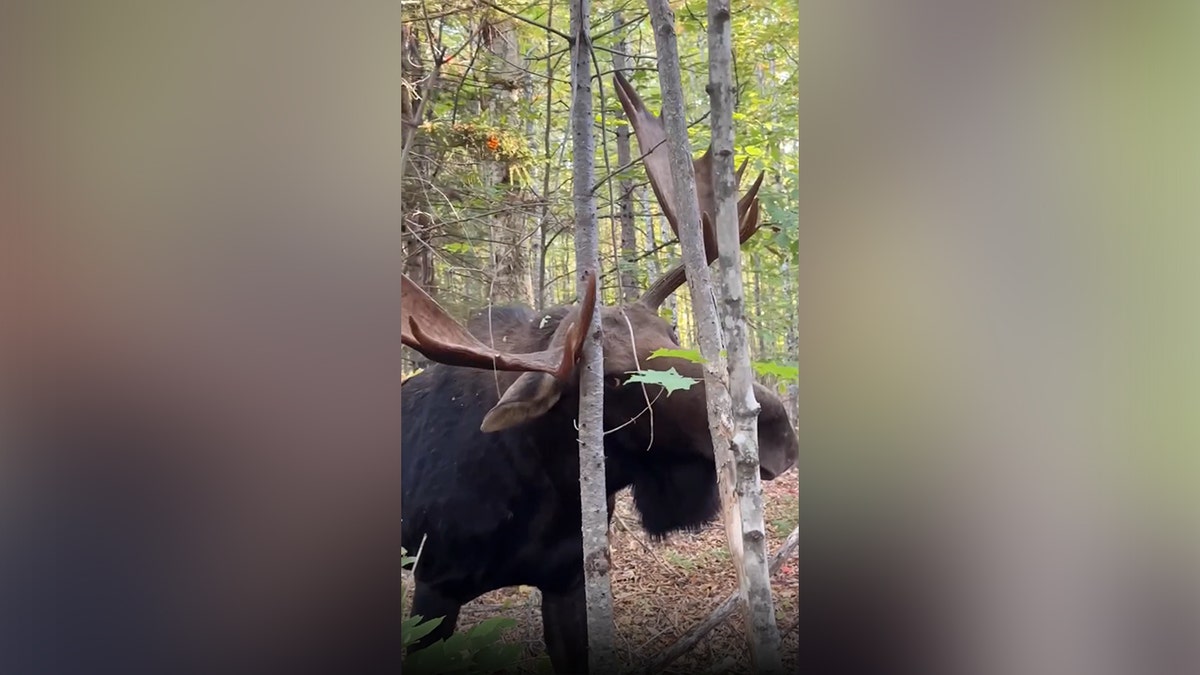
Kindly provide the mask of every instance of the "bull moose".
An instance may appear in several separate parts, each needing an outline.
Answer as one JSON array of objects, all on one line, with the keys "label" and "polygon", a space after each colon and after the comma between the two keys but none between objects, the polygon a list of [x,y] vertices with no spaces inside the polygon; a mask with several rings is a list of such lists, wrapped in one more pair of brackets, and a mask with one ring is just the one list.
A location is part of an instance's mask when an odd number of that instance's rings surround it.
[{"label": "bull moose", "polygon": [[[403,341],[435,363],[404,383],[402,390],[402,545],[411,553],[419,550],[412,613],[428,618],[445,618],[416,648],[453,634],[461,606],[486,592],[515,585],[535,586],[541,591],[544,640],[556,673],[588,671],[576,420],[579,404],[576,362],[593,316],[597,281],[590,275],[580,303],[539,312],[517,306],[480,311],[464,329],[412,282],[405,280]],[[656,349],[680,347],[677,335],[656,309],[686,278],[678,265],[652,284],[639,300],[625,306],[602,307],[606,479],[610,519],[616,492],[629,486],[644,529],[655,538],[705,525],[718,514],[720,503],[703,385],[665,395],[659,386],[629,383],[629,373],[642,369],[670,369],[700,379],[702,366],[677,358],[648,358]],[[679,231],[661,118],[650,113],[628,82],[618,74],[614,80],[620,101],[636,133],[651,186],[671,226]],[[753,391],[761,407],[758,424],[762,479],[771,480],[794,465],[799,445],[780,398],[757,383]],[[694,162],[709,264],[718,256],[709,216],[713,212],[711,149]],[[742,242],[758,229],[760,175],[738,204]]]}]

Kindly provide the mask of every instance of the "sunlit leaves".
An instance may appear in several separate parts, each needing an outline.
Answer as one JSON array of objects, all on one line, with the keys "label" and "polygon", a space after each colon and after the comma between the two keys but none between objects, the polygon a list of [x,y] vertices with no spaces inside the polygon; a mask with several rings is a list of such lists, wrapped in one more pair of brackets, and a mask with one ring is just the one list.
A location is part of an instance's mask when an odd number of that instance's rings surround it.
[{"label": "sunlit leaves", "polygon": [[648,359],[663,358],[678,358],[701,364],[705,361],[698,350],[660,348],[651,353]]},{"label": "sunlit leaves", "polygon": [[798,379],[799,375],[799,367],[773,363],[759,362],[752,362],[752,366],[756,373],[762,376],[772,376],[782,380],[786,380],[790,381]]},{"label": "sunlit leaves", "polygon": [[[507,70],[479,31],[483,21],[504,20],[505,13],[467,0],[431,0],[406,15],[406,24],[414,33],[420,68],[405,60],[404,85],[428,97],[401,197],[430,216],[431,227],[419,237],[435,252],[432,262],[437,287],[450,298],[474,299],[476,308],[493,287],[497,258],[509,236],[519,236],[534,295],[542,294],[547,306],[575,299],[571,168],[569,46],[560,34],[570,32],[567,5],[533,0],[503,0],[494,4],[525,19],[507,19],[504,44],[513,46],[503,57],[519,56],[517,68]],[[739,0],[731,17],[737,102],[734,113],[735,163],[749,160],[743,182],[767,172],[760,193],[764,229],[743,247],[746,307],[753,360],[765,365],[795,361],[795,261],[799,252],[798,199],[799,5],[771,0]],[[632,273],[642,287],[681,255],[665,225],[648,186],[636,139],[632,141],[633,162],[626,164],[617,160],[616,128],[626,122],[611,85],[612,53],[622,41],[627,45],[633,69],[626,74],[651,111],[661,107],[654,38],[644,4],[593,0],[591,15],[597,73],[593,73],[597,135],[595,160],[603,274]],[[677,23],[691,146],[698,156],[709,142],[707,71],[706,0],[671,0]],[[612,202],[620,196],[622,181],[635,188],[636,256],[625,255]],[[687,287],[677,292],[678,310],[662,309],[689,343],[692,329]],[[425,76],[438,55],[448,59],[434,88],[427,90]],[[783,381],[795,376],[768,367],[756,369],[762,378]],[[614,12],[621,11],[625,26],[614,30]],[[698,364],[698,352],[691,358],[682,354],[663,354]],[[537,274],[536,261],[545,261],[545,275]]]}]

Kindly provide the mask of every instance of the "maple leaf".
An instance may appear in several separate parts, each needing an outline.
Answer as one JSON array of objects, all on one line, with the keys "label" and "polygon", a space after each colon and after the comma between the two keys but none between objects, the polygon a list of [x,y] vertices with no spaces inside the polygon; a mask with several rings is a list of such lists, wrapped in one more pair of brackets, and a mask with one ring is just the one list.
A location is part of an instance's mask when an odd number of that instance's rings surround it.
[{"label": "maple leaf", "polygon": [[664,388],[668,396],[675,391],[680,391],[689,389],[700,380],[698,380],[679,374],[674,367],[664,371],[652,370],[630,371],[630,376],[625,384],[640,383],[658,385]]}]

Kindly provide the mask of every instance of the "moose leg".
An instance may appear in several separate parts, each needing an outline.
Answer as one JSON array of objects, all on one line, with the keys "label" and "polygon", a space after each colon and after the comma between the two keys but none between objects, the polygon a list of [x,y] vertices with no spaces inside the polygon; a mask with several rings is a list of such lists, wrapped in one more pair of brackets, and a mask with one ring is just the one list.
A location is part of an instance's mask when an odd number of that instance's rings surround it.
[{"label": "moose leg", "polygon": [[440,624],[432,631],[409,647],[409,651],[415,651],[441,639],[447,638],[454,633],[462,603],[440,592],[432,586],[418,580],[415,587],[411,613],[414,616],[420,616],[425,622],[442,616]]},{"label": "moose leg", "polygon": [[585,588],[581,585],[559,593],[553,593],[542,590],[542,613],[544,637],[547,649],[554,671],[560,675],[588,674],[588,644]]}]

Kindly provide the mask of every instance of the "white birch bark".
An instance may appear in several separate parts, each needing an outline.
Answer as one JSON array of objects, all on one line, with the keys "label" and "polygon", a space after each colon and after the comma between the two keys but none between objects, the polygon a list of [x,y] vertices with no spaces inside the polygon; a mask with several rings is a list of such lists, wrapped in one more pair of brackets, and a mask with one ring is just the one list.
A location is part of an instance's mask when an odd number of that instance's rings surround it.
[{"label": "white birch bark", "polygon": [[738,571],[740,592],[747,606],[746,628],[756,672],[781,672],[780,639],[771,590],[759,468],[757,420],[760,407],[753,394],[753,378],[745,323],[734,159],[732,51],[729,0],[708,0],[709,93],[711,104],[714,196],[716,202],[714,224],[718,249],[720,311],[727,353],[733,429],[731,445],[714,446],[722,475],[733,474],[732,487],[727,481],[722,487],[722,502],[727,505],[736,499],[737,509],[726,507],[727,515],[739,514],[742,554]]},{"label": "white birch bark", "polygon": [[[609,568],[608,522],[603,433],[603,384],[600,305],[597,301],[589,335],[584,343],[580,367],[579,447],[584,573],[586,593],[590,672],[598,675],[616,671],[614,626]],[[572,88],[573,186],[577,282],[581,297],[584,290],[583,275],[586,270],[599,276],[599,238],[596,201],[593,193],[595,148],[588,21],[590,0],[572,0],[570,7],[572,46],[571,77]]]},{"label": "white birch bark", "polygon": [[[691,195],[695,194],[695,178],[691,150],[687,140],[687,121],[684,114],[683,95],[674,17],[667,0],[648,0],[654,32],[663,105],[662,117],[666,131],[673,182],[681,202],[674,205],[679,215],[679,235],[701,353],[705,360],[704,372],[710,432],[713,440],[725,527],[732,557],[739,574],[739,591],[745,601],[753,600],[757,605],[747,616],[760,615],[758,619],[751,618],[748,633],[756,672],[781,672],[778,630],[775,626],[766,567],[765,544],[761,523],[761,490],[758,495],[759,527],[743,534],[742,507],[734,490],[736,467],[734,448],[735,430],[725,360],[721,355],[724,337],[719,325],[716,299],[708,270],[697,204]],[[749,593],[751,581],[760,582],[767,578],[766,596],[767,620],[762,619],[762,589],[758,586],[753,594]],[[755,550],[751,564],[759,571],[747,576],[745,546],[748,539]],[[743,398],[741,409],[757,408],[757,403]],[[723,247],[739,251],[735,224],[734,243]],[[726,158],[730,166],[727,179],[733,181],[732,155]],[[757,451],[755,447],[753,459],[757,479]],[[748,506],[753,511],[754,497],[749,496]],[[726,5],[725,24],[728,32],[728,9]],[[744,330],[741,349],[745,358]],[[727,151],[732,152],[731,136]]]},{"label": "white birch bark", "polygon": [[[633,208],[633,192],[632,181],[628,178],[622,178],[619,182],[618,216],[621,236],[620,256],[618,260],[618,271],[623,299],[628,302],[636,300],[639,295],[637,284],[637,276],[633,268],[637,254],[636,235]],[[617,124],[616,137],[618,166],[627,166],[631,160],[630,130],[627,124]],[[627,55],[628,47],[622,36],[613,53],[613,69],[619,71],[624,71],[630,67],[629,59]],[[620,31],[624,25],[622,11],[615,11],[613,17],[613,27],[615,31]]]}]

